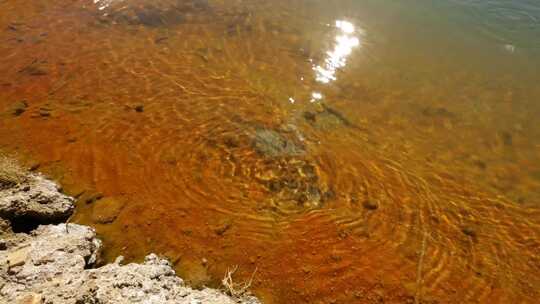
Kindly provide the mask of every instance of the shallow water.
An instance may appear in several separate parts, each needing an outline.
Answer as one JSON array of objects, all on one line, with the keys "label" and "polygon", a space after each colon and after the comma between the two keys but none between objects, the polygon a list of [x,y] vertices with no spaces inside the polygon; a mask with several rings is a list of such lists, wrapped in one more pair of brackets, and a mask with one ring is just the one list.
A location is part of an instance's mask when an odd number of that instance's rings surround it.
[{"label": "shallow water", "polygon": [[[40,169],[60,181],[67,192],[80,198],[73,221],[94,226],[106,244],[106,259],[121,255],[136,261],[152,251],[169,257],[180,274],[194,285],[218,285],[227,269],[239,265],[235,280],[248,280],[255,271],[252,290],[266,303],[535,303],[540,296],[540,63],[540,5],[535,1],[293,1],[56,0],[50,1],[0,1],[0,148],[17,153],[23,162],[40,163]],[[23,113],[13,115],[17,102]]]}]

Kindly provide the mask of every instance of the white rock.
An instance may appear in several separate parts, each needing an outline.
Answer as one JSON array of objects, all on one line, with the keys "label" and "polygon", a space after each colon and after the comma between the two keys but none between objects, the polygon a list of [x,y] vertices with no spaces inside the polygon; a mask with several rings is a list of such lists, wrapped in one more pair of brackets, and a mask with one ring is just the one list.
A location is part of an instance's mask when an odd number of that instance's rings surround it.
[{"label": "white rock", "polygon": [[57,184],[37,174],[29,174],[26,182],[10,188],[0,190],[0,216],[8,219],[19,218],[29,218],[44,221],[52,221],[65,219],[70,215],[73,210],[73,199],[59,192],[59,188]]}]

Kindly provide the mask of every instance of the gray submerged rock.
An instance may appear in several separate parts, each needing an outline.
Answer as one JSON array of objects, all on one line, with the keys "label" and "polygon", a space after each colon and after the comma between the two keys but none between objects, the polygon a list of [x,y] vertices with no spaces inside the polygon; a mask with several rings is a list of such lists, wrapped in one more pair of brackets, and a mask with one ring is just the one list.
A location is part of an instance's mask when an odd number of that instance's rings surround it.
[{"label": "gray submerged rock", "polygon": [[253,141],[253,145],[256,151],[265,156],[269,157],[273,157],[296,156],[304,154],[305,152],[304,148],[297,141],[290,138],[273,130],[269,129],[260,129],[256,131]]}]

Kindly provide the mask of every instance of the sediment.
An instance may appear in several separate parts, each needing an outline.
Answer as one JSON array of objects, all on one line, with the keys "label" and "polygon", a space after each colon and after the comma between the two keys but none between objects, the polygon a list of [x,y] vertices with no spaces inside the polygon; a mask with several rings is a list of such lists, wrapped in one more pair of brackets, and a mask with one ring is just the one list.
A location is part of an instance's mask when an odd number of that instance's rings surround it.
[{"label": "sediment", "polygon": [[[37,174],[29,173],[23,182],[0,189],[0,303],[41,303],[45,304],[122,303],[203,303],[224,304],[233,303],[256,304],[260,303],[256,298],[248,294],[232,297],[219,290],[207,288],[196,290],[189,287],[176,274],[169,262],[155,254],[149,254],[142,263],[122,264],[123,257],[118,257],[114,263],[98,267],[102,245],[93,228],[71,223],[55,223],[57,220],[66,220],[73,211],[73,199],[61,193],[58,185]],[[38,227],[27,231],[17,231],[13,222],[30,222],[25,227]]]}]

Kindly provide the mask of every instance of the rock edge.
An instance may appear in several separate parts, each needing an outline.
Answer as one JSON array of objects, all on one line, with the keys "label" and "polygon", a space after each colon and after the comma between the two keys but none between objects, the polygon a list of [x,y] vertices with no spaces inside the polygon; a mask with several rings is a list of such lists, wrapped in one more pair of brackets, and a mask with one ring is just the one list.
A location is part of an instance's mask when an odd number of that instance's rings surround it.
[{"label": "rock edge", "polygon": [[259,300],[251,295],[233,298],[219,290],[207,288],[195,290],[186,285],[176,274],[170,263],[154,254],[148,255],[143,263],[121,264],[123,257],[119,257],[115,262],[95,269],[102,245],[93,228],[84,225],[62,223],[41,225],[36,229],[28,233],[14,233],[11,228],[10,221],[24,220],[45,223],[67,218],[73,210],[73,199],[62,194],[56,184],[39,175],[29,173],[29,178],[23,184],[0,190],[0,303],[35,304],[99,304],[103,303],[186,304],[204,303],[213,304],[260,304]]}]

